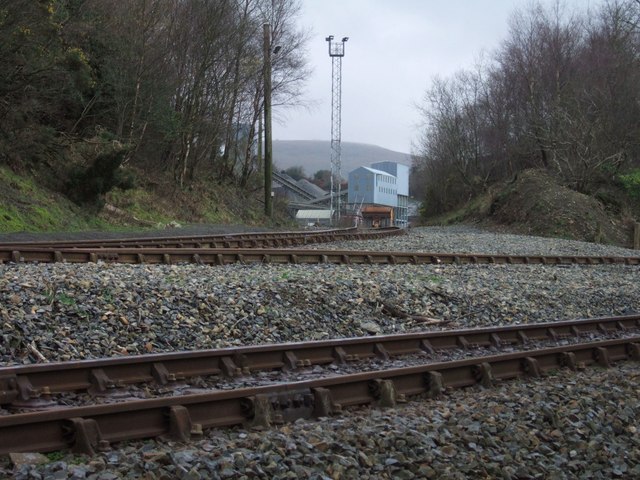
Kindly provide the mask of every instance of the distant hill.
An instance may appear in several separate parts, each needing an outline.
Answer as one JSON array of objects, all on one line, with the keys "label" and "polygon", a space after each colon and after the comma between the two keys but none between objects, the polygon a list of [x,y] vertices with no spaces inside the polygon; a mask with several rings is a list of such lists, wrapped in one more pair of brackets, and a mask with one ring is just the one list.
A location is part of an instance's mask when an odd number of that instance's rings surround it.
[{"label": "distant hill", "polygon": [[[317,141],[297,140],[293,141],[281,140],[274,140],[273,145],[273,160],[276,169],[283,170],[296,166],[302,166],[307,176],[311,176],[319,170],[330,170],[331,148],[331,141]],[[391,161],[411,166],[411,158],[409,154],[394,151],[373,145],[349,142],[342,142],[341,160],[342,164],[341,174],[343,178],[347,178],[349,172],[360,166],[368,166],[372,163],[387,161]]]}]

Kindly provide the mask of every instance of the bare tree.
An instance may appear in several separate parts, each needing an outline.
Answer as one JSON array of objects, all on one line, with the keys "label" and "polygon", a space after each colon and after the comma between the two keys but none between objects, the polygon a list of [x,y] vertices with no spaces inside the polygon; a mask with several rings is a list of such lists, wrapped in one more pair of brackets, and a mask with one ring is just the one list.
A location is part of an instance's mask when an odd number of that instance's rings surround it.
[{"label": "bare tree", "polygon": [[638,164],[640,112],[640,47],[638,25],[640,2],[636,0],[610,1],[599,9],[596,18],[566,13],[559,1],[547,10],[538,3],[513,14],[509,36],[495,54],[493,62],[471,72],[461,72],[447,80],[435,78],[420,107],[424,125],[414,158],[414,172],[422,177],[429,212],[436,213],[449,209],[497,181],[505,180],[525,168],[544,168],[555,174],[563,182],[581,192],[592,192],[602,182],[611,181],[617,173]]}]

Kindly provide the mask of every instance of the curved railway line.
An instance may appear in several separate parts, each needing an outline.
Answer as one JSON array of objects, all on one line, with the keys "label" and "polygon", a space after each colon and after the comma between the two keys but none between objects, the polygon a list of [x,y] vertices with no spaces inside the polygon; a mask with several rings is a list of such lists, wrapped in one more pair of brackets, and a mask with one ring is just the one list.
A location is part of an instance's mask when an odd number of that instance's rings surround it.
[{"label": "curved railway line", "polygon": [[80,263],[99,262],[138,264],[167,264],[190,263],[214,265],[222,265],[236,263],[315,264],[488,264],[593,265],[615,264],[640,265],[640,256],[513,255],[437,253],[421,252],[396,252],[308,249],[296,249],[291,247],[347,240],[371,240],[406,234],[405,230],[394,227],[370,230],[344,229],[304,232],[249,233],[240,234],[93,240],[83,241],[25,242],[0,243],[0,263],[12,262],[16,263],[31,262],[49,263],[58,262]]},{"label": "curved railway line", "polygon": [[268,232],[260,232],[182,236],[142,237],[103,239],[78,240],[36,241],[12,242],[0,242],[0,249],[5,250],[26,248],[31,249],[75,249],[79,248],[88,249],[113,248],[189,248],[193,249],[208,248],[250,248],[287,247],[344,240],[367,240],[406,234],[405,230],[393,227],[376,229],[362,230],[355,228],[302,231]]},{"label": "curved railway line", "polygon": [[[267,426],[301,418],[322,417],[341,412],[345,408],[363,405],[392,406],[414,397],[435,397],[446,390],[479,384],[488,387],[497,381],[540,375],[558,368],[578,369],[592,365],[607,367],[617,361],[640,360],[640,314],[537,324],[366,337],[298,343],[265,345],[6,367],[0,368],[0,453],[70,449],[80,453],[92,454],[120,441],[166,435],[183,442],[209,428],[243,425]],[[423,264],[640,265],[640,257],[596,256],[502,255],[359,251],[292,248],[331,241],[376,239],[406,233],[399,229],[356,230],[356,229],[316,231],[70,241],[0,243],[0,263],[39,262],[165,264],[194,263],[210,265],[244,264],[318,264],[419,265]],[[282,372],[282,378],[272,384],[247,387],[208,388],[205,393],[180,393],[186,381],[211,376],[229,379],[249,378],[260,372]],[[350,366],[351,371],[288,381],[287,373],[328,365]],[[145,384],[165,387],[170,394],[156,398],[132,400],[122,391]],[[56,396],[79,392],[90,399],[103,399],[97,404],[70,406],[56,401]],[[455,350],[465,352],[463,359],[445,361],[437,355]],[[430,360],[397,367],[394,361],[409,356]],[[114,402],[103,401],[111,395]]]}]

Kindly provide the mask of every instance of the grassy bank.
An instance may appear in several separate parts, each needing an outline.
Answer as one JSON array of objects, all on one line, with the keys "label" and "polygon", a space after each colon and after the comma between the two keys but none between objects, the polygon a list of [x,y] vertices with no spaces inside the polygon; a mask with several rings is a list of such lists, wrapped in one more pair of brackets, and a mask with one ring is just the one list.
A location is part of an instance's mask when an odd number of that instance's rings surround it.
[{"label": "grassy bank", "polygon": [[266,226],[286,225],[290,222],[283,208],[275,208],[273,222],[265,222],[260,192],[241,191],[235,187],[202,182],[181,189],[168,179],[162,177],[138,179],[135,187],[126,191],[117,189],[106,194],[104,206],[98,211],[92,208],[77,205],[61,194],[43,188],[30,176],[18,174],[5,167],[0,167],[0,233],[33,232],[120,231],[162,228],[167,225],[208,224],[240,224]]}]

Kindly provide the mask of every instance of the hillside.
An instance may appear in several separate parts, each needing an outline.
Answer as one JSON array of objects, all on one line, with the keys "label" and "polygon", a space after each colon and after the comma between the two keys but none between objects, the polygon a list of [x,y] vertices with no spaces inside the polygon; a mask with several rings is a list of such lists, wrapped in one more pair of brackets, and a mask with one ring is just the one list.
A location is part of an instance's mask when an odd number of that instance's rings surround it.
[{"label": "hillside", "polygon": [[493,185],[487,192],[471,199],[462,206],[445,214],[427,219],[425,223],[433,225],[464,223],[471,223],[502,232],[562,238],[629,247],[633,247],[635,219],[640,217],[640,205],[634,202],[630,202],[623,189],[607,186],[594,195],[586,195],[568,188],[547,172],[539,169],[531,169],[521,173],[514,180]]},{"label": "hillside", "polygon": [[[331,146],[330,141],[303,140],[274,140],[273,145],[273,152],[274,164],[277,169],[284,170],[291,167],[302,166],[306,175],[311,176],[319,170],[330,170]],[[367,166],[374,162],[391,161],[411,166],[411,156],[405,153],[397,152],[373,145],[350,142],[342,142],[342,175],[345,179],[350,171],[360,166]]]},{"label": "hillside", "polygon": [[239,190],[233,185],[220,185],[205,179],[195,182],[183,189],[177,187],[170,176],[161,174],[151,175],[136,171],[136,186],[125,191],[116,188],[106,194],[104,207],[97,211],[89,205],[79,206],[61,193],[47,188],[31,176],[14,172],[0,165],[0,242],[4,235],[22,232],[68,232],[91,231],[100,232],[173,228],[177,226],[194,225],[240,224],[254,227],[287,225],[290,220],[283,205],[277,199],[274,205],[274,218],[270,221],[264,218],[262,196],[259,190],[248,192]]}]

